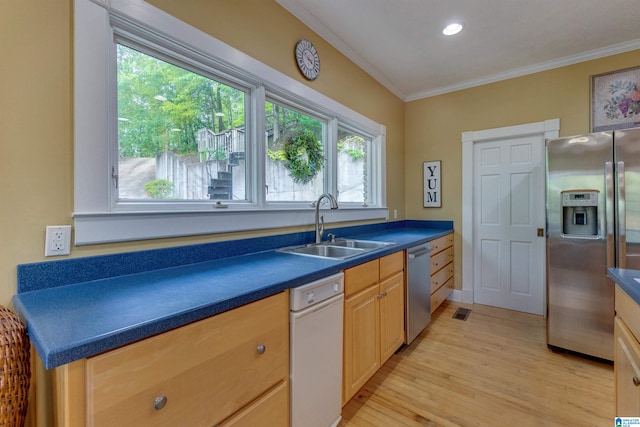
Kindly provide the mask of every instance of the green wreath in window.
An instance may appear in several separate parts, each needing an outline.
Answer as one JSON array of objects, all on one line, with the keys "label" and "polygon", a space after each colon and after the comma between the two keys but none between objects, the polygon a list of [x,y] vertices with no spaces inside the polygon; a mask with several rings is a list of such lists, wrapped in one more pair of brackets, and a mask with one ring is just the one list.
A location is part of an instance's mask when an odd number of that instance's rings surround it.
[{"label": "green wreath in window", "polygon": [[321,170],[324,162],[323,145],[311,131],[304,130],[288,136],[284,144],[284,151],[286,160],[284,164],[295,183],[302,184],[306,184],[313,180]]}]

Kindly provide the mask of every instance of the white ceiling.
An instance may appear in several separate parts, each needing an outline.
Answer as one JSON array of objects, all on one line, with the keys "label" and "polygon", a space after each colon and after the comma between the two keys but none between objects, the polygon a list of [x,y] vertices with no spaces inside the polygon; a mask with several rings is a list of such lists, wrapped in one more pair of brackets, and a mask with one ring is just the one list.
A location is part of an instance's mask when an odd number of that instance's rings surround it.
[{"label": "white ceiling", "polygon": [[[640,48],[640,0],[275,0],[281,5],[403,100],[408,101],[610,55]],[[461,21],[465,27],[459,35],[447,37],[441,33],[444,26],[453,21]]]}]

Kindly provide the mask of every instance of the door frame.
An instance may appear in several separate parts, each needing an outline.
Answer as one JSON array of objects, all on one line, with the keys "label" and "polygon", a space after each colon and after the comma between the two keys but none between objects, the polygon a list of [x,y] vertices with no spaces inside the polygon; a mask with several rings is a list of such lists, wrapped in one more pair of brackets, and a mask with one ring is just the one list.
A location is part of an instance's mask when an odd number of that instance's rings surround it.
[{"label": "door frame", "polygon": [[[460,300],[465,303],[474,303],[474,297],[474,230],[474,214],[475,208],[473,200],[474,190],[474,184],[473,179],[475,162],[473,144],[491,140],[536,135],[541,135],[545,140],[559,137],[560,120],[557,118],[538,122],[484,130],[463,132],[461,136],[462,148],[462,192],[461,196],[462,216],[462,287]],[[546,292],[543,292],[543,308],[546,312]],[[542,160],[546,165],[546,158]],[[546,270],[546,265],[542,267]]]}]

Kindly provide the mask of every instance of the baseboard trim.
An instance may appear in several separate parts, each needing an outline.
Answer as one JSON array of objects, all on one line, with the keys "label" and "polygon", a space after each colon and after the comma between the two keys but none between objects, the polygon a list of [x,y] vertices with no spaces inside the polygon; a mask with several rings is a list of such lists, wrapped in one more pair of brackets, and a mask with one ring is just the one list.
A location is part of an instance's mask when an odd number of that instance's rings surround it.
[{"label": "baseboard trim", "polygon": [[461,289],[463,290],[454,289],[450,295],[449,294],[448,300],[456,302],[460,302],[469,304],[473,304],[473,290]]}]

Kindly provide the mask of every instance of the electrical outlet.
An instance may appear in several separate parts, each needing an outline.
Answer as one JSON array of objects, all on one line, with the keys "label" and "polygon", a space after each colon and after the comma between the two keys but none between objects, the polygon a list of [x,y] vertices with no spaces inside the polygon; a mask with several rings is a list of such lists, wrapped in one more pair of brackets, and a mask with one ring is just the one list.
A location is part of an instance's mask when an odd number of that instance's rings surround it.
[{"label": "electrical outlet", "polygon": [[71,226],[46,226],[45,247],[45,257],[64,255],[70,255],[71,231]]}]

